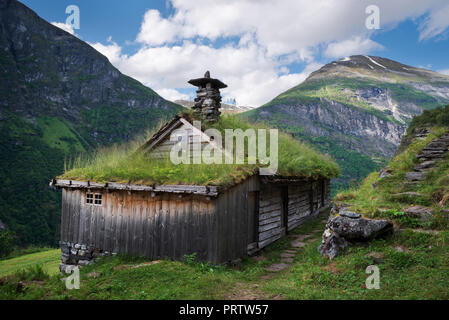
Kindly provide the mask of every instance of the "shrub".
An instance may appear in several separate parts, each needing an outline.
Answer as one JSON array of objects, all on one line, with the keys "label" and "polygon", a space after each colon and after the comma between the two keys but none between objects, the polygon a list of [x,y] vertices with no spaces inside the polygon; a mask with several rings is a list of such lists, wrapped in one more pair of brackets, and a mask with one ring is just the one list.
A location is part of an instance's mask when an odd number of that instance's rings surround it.
[{"label": "shrub", "polygon": [[29,266],[26,268],[21,270],[16,273],[17,278],[22,281],[41,281],[49,279],[49,276],[47,272],[43,269],[43,265],[39,263],[36,263],[36,264]]},{"label": "shrub", "polygon": [[14,240],[12,232],[9,230],[5,230],[0,232],[0,258],[2,258],[8,256],[13,250],[13,242]]}]

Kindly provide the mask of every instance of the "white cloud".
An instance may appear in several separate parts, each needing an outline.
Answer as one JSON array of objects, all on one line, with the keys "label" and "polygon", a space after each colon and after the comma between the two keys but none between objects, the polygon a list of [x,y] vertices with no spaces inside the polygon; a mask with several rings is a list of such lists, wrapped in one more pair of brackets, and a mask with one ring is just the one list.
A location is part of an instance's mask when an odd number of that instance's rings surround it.
[{"label": "white cloud", "polygon": [[419,39],[422,40],[433,38],[438,36],[444,33],[449,26],[449,4],[444,7],[437,10],[433,10],[426,18],[420,26],[420,35]]},{"label": "white cloud", "polygon": [[189,95],[181,93],[179,91],[175,89],[163,88],[164,89],[159,89],[158,88],[157,93],[165,99],[172,101],[179,100],[191,100],[191,98]]},{"label": "white cloud", "polygon": [[122,51],[121,53],[122,48],[109,37],[107,40],[108,44],[104,45],[104,44],[98,42],[96,43],[88,43],[98,51],[107,57],[111,63],[120,69],[120,65],[123,60],[127,58],[127,56],[126,55],[122,55]]},{"label": "white cloud", "polygon": [[64,23],[58,22],[51,22],[51,24],[73,35],[78,37],[78,36],[75,32],[72,25]]},{"label": "white cloud", "polygon": [[[136,40],[141,46],[135,54],[122,55],[122,48],[110,39],[105,43],[90,44],[109,58],[111,62],[123,72],[139,80],[171,100],[183,95],[175,89],[192,87],[186,83],[191,78],[200,76],[209,69],[213,77],[217,77],[229,85],[223,91],[224,98],[235,98],[238,104],[257,106],[269,101],[277,95],[304,80],[310,72],[319,66],[315,60],[320,53],[329,58],[337,58],[353,54],[368,54],[373,51],[383,49],[382,45],[370,39],[372,31],[365,28],[366,8],[373,0],[310,1],[306,0],[284,0],[280,1],[260,0],[170,0],[175,12],[167,17],[162,17],[159,11],[152,9],[145,13]],[[414,1],[406,0],[376,0],[380,10],[381,29],[386,30],[407,19],[416,19],[425,16],[417,25],[424,38],[434,37],[442,33],[447,26],[438,10],[448,6],[445,0]],[[291,63],[307,66],[300,72],[290,72]]]},{"label": "white cloud", "polygon": [[324,53],[325,57],[337,58],[354,55],[355,54],[365,54],[373,51],[385,49],[382,45],[369,39],[363,39],[357,36],[350,39],[338,42],[334,42],[330,43]]}]

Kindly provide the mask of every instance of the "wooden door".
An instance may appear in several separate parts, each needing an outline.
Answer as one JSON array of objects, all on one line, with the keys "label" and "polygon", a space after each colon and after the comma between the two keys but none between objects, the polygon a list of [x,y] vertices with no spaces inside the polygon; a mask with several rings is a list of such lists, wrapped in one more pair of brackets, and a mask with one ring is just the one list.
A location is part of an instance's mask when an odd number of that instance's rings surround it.
[{"label": "wooden door", "polygon": [[258,233],[259,211],[259,191],[248,192],[248,209],[247,213],[248,217],[247,230],[247,243],[250,244],[258,241]]},{"label": "wooden door", "polygon": [[285,235],[288,233],[288,200],[289,202],[288,195],[288,188],[287,186],[283,186],[281,190],[282,207],[281,212],[281,233]]}]

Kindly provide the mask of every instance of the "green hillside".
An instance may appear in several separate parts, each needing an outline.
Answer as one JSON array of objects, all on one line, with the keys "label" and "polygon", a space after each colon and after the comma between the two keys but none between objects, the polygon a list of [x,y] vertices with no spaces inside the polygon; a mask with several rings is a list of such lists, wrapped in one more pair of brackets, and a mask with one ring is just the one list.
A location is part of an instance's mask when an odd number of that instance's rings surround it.
[{"label": "green hillside", "polygon": [[331,182],[334,192],[358,183],[370,172],[381,169],[394,154],[407,127],[414,116],[449,102],[449,77],[428,70],[411,67],[385,58],[364,56],[349,57],[332,62],[315,71],[302,83],[286,91],[261,107],[246,112],[241,116],[251,121],[264,121],[270,125],[281,128],[297,137],[314,145],[322,152],[327,153],[335,159],[342,170],[341,176]]},{"label": "green hillside", "polygon": [[88,44],[43,20],[27,7],[14,0],[0,0],[2,9],[0,13],[0,152],[0,219],[15,235],[15,245],[23,246],[31,244],[56,246],[59,240],[60,206],[61,193],[50,190],[48,186],[50,180],[64,171],[64,163],[82,153],[91,153],[100,146],[127,141],[177,114],[183,107],[165,100],[152,90],[134,79],[122,74],[109,63],[108,59]]},{"label": "green hillside", "polygon": [[[397,154],[383,171],[387,173],[383,177],[377,172],[371,173],[364,181],[361,187],[343,192],[336,196],[336,200],[348,204],[355,210],[371,217],[386,217],[392,219],[400,224],[416,227],[446,229],[449,224],[449,154],[448,150],[449,140],[449,105],[429,111],[426,111],[420,116],[414,118],[402,141],[401,146]],[[407,208],[421,208],[423,212],[432,212],[431,217],[424,222],[417,216],[407,215]],[[412,179],[414,174],[419,174],[424,171],[424,177],[417,179]],[[430,160],[428,158],[420,159],[424,155],[428,157],[439,156]]]}]

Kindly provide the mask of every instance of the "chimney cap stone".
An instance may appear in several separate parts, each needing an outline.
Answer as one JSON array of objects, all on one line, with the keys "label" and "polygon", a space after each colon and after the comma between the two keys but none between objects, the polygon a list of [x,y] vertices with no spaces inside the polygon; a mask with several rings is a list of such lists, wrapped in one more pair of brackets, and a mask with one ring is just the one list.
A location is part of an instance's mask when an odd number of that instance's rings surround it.
[{"label": "chimney cap stone", "polygon": [[228,86],[218,79],[210,78],[210,72],[206,71],[203,78],[192,79],[188,81],[188,83],[200,88],[205,88],[209,82],[212,88],[220,89],[225,88]]}]

